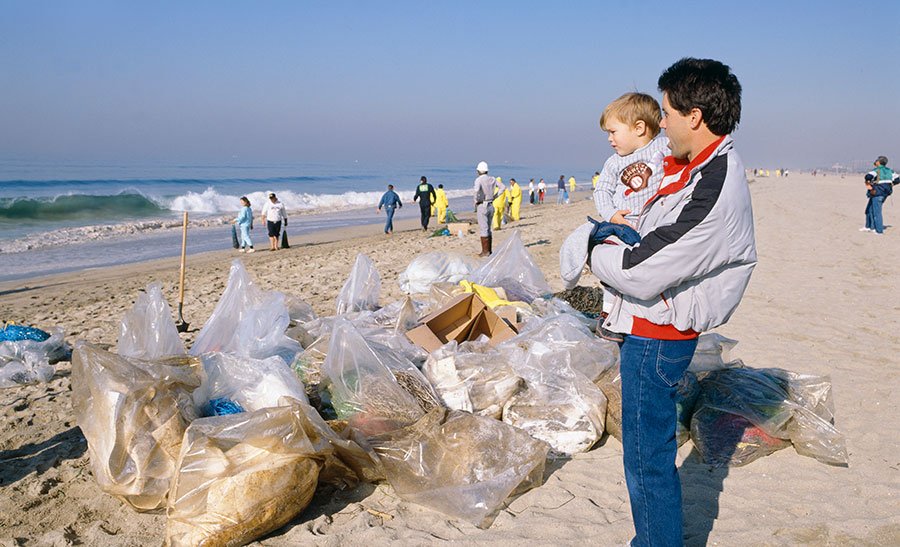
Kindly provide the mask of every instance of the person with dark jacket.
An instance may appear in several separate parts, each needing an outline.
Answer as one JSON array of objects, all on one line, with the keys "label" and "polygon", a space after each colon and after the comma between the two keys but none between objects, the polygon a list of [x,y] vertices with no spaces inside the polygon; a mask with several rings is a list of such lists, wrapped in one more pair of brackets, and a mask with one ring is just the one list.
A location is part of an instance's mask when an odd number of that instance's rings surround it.
[{"label": "person with dark jacket", "polygon": [[625,476],[636,535],[629,545],[683,545],[682,492],[676,464],[676,389],[693,357],[699,334],[726,323],[740,303],[757,261],[750,193],[744,167],[731,137],[741,117],[741,84],[728,66],[715,60],[684,58],[665,70],[658,81],[663,111],[661,125],[668,137],[671,155],[664,160],[664,174],[658,191],[641,209],[638,244],[598,244],[590,253],[592,271],[600,280],[617,290],[612,310],[602,327],[624,335],[620,347],[622,399],[622,439]]},{"label": "person with dark jacket", "polygon": [[428,182],[426,177],[422,176],[418,185],[414,197],[414,201],[419,201],[421,216],[421,223],[423,231],[427,231],[431,213],[431,207],[436,201],[436,193],[434,187]]}]

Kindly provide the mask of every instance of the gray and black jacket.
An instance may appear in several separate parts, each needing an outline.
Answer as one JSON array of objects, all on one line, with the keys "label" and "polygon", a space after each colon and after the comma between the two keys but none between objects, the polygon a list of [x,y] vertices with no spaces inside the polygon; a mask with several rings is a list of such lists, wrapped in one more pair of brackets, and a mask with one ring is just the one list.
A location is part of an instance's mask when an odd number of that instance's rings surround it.
[{"label": "gray and black jacket", "polygon": [[757,261],[752,210],[748,183],[742,161],[734,150],[731,136],[725,136],[713,143],[688,165],[679,164],[671,157],[666,158],[665,174],[657,194],[644,205],[638,228],[642,241],[633,247],[625,245],[598,245],[591,253],[591,271],[603,282],[619,292],[604,326],[611,331],[662,339],[690,338],[725,323],[737,308]]}]

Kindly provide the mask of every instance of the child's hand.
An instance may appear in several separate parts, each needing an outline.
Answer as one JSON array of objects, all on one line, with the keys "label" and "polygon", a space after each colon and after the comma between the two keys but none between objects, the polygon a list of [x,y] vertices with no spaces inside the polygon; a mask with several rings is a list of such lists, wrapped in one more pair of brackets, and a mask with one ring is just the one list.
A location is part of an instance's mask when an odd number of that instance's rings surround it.
[{"label": "child's hand", "polygon": [[628,226],[635,228],[631,223],[624,219],[624,215],[631,214],[630,208],[625,210],[618,210],[609,220],[609,222]]}]

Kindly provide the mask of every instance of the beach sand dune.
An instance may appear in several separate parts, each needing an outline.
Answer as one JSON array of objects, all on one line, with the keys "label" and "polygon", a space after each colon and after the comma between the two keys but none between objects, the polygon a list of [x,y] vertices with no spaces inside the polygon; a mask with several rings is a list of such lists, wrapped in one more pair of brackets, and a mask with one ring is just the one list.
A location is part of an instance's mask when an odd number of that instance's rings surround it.
[{"label": "beach sand dune", "polygon": [[[688,442],[679,453],[685,503],[687,544],[750,545],[900,545],[900,449],[898,445],[900,325],[900,230],[891,227],[883,237],[859,232],[866,200],[860,178],[792,176],[788,179],[759,179],[751,183],[760,260],[742,305],[728,324],[717,331],[740,342],[734,353],[752,367],[775,367],[832,377],[838,428],[846,435],[850,460],[848,468],[830,467],[786,449],[741,468],[715,469],[700,462]],[[264,539],[264,545],[425,544],[449,539],[470,544],[578,544],[623,545],[632,535],[632,526],[621,461],[621,444],[607,437],[593,451],[548,464],[546,484],[512,501],[487,531],[401,501],[387,485],[363,485],[349,492],[320,487],[310,507],[285,527]],[[68,362],[59,364],[57,376],[47,384],[0,390],[0,545],[159,545],[164,538],[164,514],[138,514],[99,490],[91,474],[85,442],[73,419]],[[260,286],[293,294],[309,302],[319,314],[334,314],[334,301],[358,252],[371,256],[382,278],[382,302],[402,296],[395,279],[416,254],[437,249],[474,254],[478,249],[477,236],[426,239],[411,221],[403,221],[392,237],[382,236],[380,226],[352,228],[297,238],[289,250],[242,255],[226,251],[189,257],[185,315],[193,331],[183,336],[189,345],[217,303],[226,282],[231,259],[239,255]],[[70,342],[80,339],[114,347],[120,319],[146,284],[158,280],[174,309],[177,296],[177,260],[169,260],[0,284],[0,318],[46,327],[62,325]],[[557,255],[563,239],[594,210],[584,191],[568,206],[525,207],[517,229],[554,290],[561,290]],[[886,223],[900,225],[900,209],[890,198],[885,207]],[[495,249],[512,231],[506,228],[495,235]],[[594,278],[584,278],[581,284],[598,285]]]}]

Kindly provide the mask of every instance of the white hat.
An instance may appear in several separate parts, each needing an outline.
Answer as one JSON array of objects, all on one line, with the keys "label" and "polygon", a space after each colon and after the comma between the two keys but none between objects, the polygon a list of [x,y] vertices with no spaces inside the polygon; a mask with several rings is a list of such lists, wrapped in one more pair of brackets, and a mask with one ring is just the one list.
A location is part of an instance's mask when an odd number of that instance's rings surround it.
[{"label": "white hat", "polygon": [[476,171],[480,172],[481,173],[485,173],[489,172],[488,165],[485,161],[480,161],[476,167]]}]

